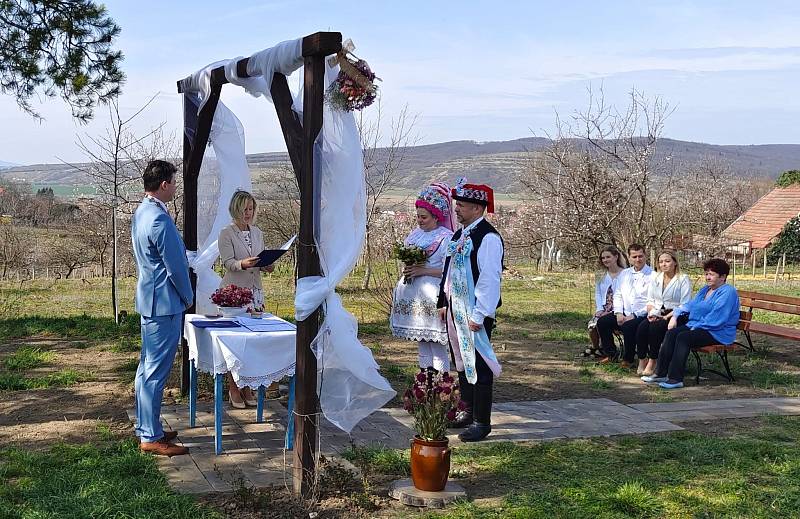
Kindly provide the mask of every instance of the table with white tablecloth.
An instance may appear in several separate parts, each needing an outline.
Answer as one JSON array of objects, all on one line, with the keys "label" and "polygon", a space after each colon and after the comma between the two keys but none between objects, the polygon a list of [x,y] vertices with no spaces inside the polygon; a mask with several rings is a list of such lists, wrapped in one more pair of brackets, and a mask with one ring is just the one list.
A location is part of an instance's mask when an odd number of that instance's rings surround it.
[{"label": "table with white tablecloth", "polygon": [[[268,313],[255,320],[249,316],[234,318],[212,318],[197,314],[186,314],[184,321],[184,336],[188,343],[190,366],[190,426],[194,427],[195,423],[197,388],[197,370],[211,374],[215,377],[215,449],[218,455],[221,451],[222,394],[224,374],[230,371],[238,387],[248,387],[258,390],[257,421],[262,422],[264,394],[265,387],[285,376],[291,376],[289,401],[290,417],[293,405],[296,340],[296,326]],[[291,448],[292,419],[287,427],[287,447]]]}]

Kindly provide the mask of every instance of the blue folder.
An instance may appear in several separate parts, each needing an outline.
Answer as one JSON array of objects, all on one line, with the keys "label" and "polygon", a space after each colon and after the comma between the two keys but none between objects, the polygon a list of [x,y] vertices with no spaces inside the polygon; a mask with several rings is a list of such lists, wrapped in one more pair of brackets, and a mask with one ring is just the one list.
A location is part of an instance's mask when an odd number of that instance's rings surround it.
[{"label": "blue folder", "polygon": [[238,322],[229,320],[191,320],[191,324],[198,328],[237,328],[241,326]]}]

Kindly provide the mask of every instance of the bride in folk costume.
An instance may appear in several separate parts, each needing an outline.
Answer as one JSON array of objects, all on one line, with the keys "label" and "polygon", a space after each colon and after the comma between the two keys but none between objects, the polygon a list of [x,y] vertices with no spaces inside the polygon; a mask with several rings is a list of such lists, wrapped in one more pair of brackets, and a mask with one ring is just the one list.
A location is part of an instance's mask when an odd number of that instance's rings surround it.
[{"label": "bride in folk costume", "polygon": [[484,212],[494,213],[493,190],[487,185],[467,184],[462,177],[452,191],[457,219],[462,226],[453,236],[448,246],[437,305],[442,322],[447,317],[452,326],[450,344],[458,373],[461,396],[465,409],[451,426],[455,428],[468,428],[459,435],[460,440],[467,442],[484,440],[491,431],[492,390],[494,377],[500,375],[501,369],[490,342],[496,310],[501,304],[500,288],[504,254],[504,243],[499,233],[484,217]]},{"label": "bride in folk costume", "polygon": [[418,342],[420,369],[439,372],[450,371],[447,329],[446,324],[437,317],[437,299],[447,245],[453,233],[450,191],[446,184],[436,182],[421,191],[415,203],[416,209],[417,228],[411,231],[403,243],[407,246],[416,246],[424,250],[428,261],[423,265],[406,266],[394,292],[390,323],[394,336]]}]

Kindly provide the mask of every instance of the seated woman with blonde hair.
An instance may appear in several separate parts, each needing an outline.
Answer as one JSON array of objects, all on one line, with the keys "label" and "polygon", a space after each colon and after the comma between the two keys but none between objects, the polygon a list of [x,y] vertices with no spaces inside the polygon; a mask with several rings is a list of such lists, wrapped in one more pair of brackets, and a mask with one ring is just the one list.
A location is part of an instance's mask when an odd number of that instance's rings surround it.
[{"label": "seated woman with blonde hair", "polygon": [[[220,257],[226,272],[219,287],[233,285],[250,289],[253,294],[252,309],[263,310],[264,301],[261,272],[273,272],[274,265],[259,268],[255,266],[259,261],[257,254],[264,250],[263,232],[254,225],[256,214],[256,200],[248,191],[236,191],[229,204],[229,213],[234,221],[220,232],[218,243]],[[257,401],[251,389],[247,387],[239,389],[234,381],[232,375],[228,371],[229,397],[232,407],[245,409],[246,405],[256,405]],[[278,389],[271,386],[271,390]]]},{"label": "seated woman with blonde hair", "polygon": [[660,349],[666,332],[669,321],[673,315],[674,309],[681,305],[688,303],[692,295],[692,282],[686,274],[680,272],[679,262],[675,254],[670,251],[663,251],[658,258],[658,265],[659,271],[650,285],[648,290],[647,311],[647,318],[638,325],[636,339],[639,364],[637,371],[638,375],[652,375],[655,371]]}]

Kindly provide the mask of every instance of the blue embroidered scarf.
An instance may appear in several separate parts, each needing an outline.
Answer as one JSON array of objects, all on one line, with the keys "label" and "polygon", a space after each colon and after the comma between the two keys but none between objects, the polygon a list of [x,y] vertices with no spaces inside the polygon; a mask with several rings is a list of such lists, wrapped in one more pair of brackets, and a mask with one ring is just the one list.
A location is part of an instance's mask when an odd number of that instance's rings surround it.
[{"label": "blue embroidered scarf", "polygon": [[450,276],[451,288],[450,299],[459,348],[467,380],[473,384],[477,382],[476,363],[476,350],[489,364],[499,364],[493,350],[484,327],[477,332],[469,330],[468,322],[475,305],[475,290],[470,259],[470,255],[473,249],[473,244],[469,234],[477,222],[462,230],[460,238],[456,242],[451,241],[448,245],[447,255],[451,256],[450,269]]}]

